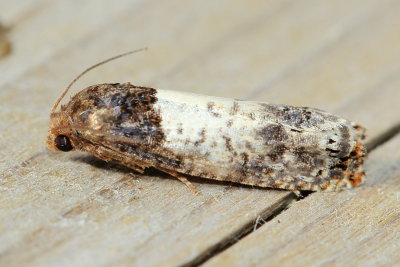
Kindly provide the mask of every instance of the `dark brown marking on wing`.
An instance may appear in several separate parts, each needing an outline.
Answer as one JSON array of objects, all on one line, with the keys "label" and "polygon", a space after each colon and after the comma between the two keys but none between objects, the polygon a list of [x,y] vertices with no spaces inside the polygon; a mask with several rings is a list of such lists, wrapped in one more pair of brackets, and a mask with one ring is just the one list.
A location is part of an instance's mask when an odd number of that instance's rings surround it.
[{"label": "dark brown marking on wing", "polygon": [[250,152],[254,152],[254,148],[252,144],[250,144],[252,143],[246,140],[245,142],[245,146]]},{"label": "dark brown marking on wing", "polygon": [[342,171],[335,169],[331,169],[329,172],[330,179],[335,179],[340,180],[344,178],[344,173]]},{"label": "dark brown marking on wing", "polygon": [[252,112],[248,114],[248,116],[251,120],[255,120],[256,118],[256,117],[255,113]]},{"label": "dark brown marking on wing", "polygon": [[283,125],[277,124],[269,124],[260,130],[258,134],[264,139],[266,145],[278,143],[282,143],[288,139],[288,135]]},{"label": "dark brown marking on wing", "polygon": [[351,146],[349,142],[350,142],[350,135],[348,127],[344,126],[340,127],[341,138],[338,144],[338,148],[339,152],[337,156],[340,158],[340,157],[344,157],[348,155],[350,152]]},{"label": "dark brown marking on wing", "polygon": [[296,159],[297,163],[301,163],[309,165],[311,164],[311,160],[310,157],[309,152],[306,147],[300,146],[302,147],[297,147],[293,152],[293,153],[296,157]]},{"label": "dark brown marking on wing", "polygon": [[266,164],[265,163],[264,158],[261,156],[254,160],[249,163],[249,166],[247,171],[251,171],[252,172],[256,175],[260,177],[265,177],[265,175],[270,176],[276,171],[271,167]]},{"label": "dark brown marking on wing", "polygon": [[329,175],[331,179],[337,179],[341,180],[342,179],[347,178],[352,186],[356,186],[360,184],[364,180],[365,173],[362,169],[362,166],[366,152],[365,148],[359,140],[355,145],[352,150],[348,155],[344,157],[338,158],[335,164],[329,168]]},{"label": "dark brown marking on wing", "polygon": [[206,130],[204,127],[200,132],[200,139],[196,141],[195,141],[194,145],[196,146],[200,146],[199,145],[204,143],[206,140]]},{"label": "dark brown marking on wing", "polygon": [[225,146],[228,151],[233,152],[232,141],[230,137],[226,136],[222,136],[222,137],[225,141]]},{"label": "dark brown marking on wing", "polygon": [[[164,132],[161,128],[161,119],[160,112],[154,108],[154,104],[157,102],[156,89],[151,88],[134,86],[129,83],[117,84],[102,84],[89,87],[77,94],[71,102],[73,104],[67,107],[67,111],[73,119],[75,121],[82,125],[95,125],[103,130],[108,131],[113,134],[128,137],[132,137],[151,146],[156,146],[161,144],[165,138]],[[96,118],[91,118],[92,114]]]},{"label": "dark brown marking on wing", "polygon": [[208,102],[207,104],[207,108],[209,112],[212,112],[215,105],[215,103],[213,102]]},{"label": "dark brown marking on wing", "polygon": [[177,133],[180,135],[183,134],[183,130],[182,123],[178,123]]},{"label": "dark brown marking on wing", "polygon": [[240,104],[238,102],[234,101],[233,104],[232,108],[231,109],[230,115],[234,115],[233,116],[237,114],[239,112]]},{"label": "dark brown marking on wing", "polygon": [[272,162],[276,162],[280,161],[283,157],[288,148],[283,144],[276,144],[278,145],[274,145],[270,152],[266,155],[271,159]]},{"label": "dark brown marking on wing", "polygon": [[207,104],[207,108],[208,112],[209,112],[215,117],[221,117],[221,115],[215,111],[215,103],[213,102],[208,102]]},{"label": "dark brown marking on wing", "polygon": [[240,154],[243,162],[242,164],[243,166],[247,166],[247,165],[249,162],[249,155],[246,153],[244,152]]},{"label": "dark brown marking on wing", "polygon": [[279,121],[286,124],[297,128],[308,127],[312,125],[316,126],[324,123],[325,119],[328,119],[328,115],[326,115],[318,110],[305,107],[284,106],[272,104],[261,103],[260,105],[264,108],[266,112],[272,114],[271,118],[275,118]]}]

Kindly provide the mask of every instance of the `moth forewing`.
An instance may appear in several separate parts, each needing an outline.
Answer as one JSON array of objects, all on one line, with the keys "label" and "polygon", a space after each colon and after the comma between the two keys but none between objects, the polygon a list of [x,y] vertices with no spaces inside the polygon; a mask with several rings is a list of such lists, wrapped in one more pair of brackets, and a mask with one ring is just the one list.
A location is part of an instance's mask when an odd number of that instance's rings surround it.
[{"label": "moth forewing", "polygon": [[196,176],[253,185],[288,189],[319,190],[334,190],[351,187],[361,182],[364,173],[361,168],[364,152],[361,142],[364,129],[348,121],[316,109],[304,108],[205,96],[171,91],[157,90],[158,101],[156,105],[161,113],[162,120],[161,125],[168,130],[163,147],[183,156],[180,172]]}]

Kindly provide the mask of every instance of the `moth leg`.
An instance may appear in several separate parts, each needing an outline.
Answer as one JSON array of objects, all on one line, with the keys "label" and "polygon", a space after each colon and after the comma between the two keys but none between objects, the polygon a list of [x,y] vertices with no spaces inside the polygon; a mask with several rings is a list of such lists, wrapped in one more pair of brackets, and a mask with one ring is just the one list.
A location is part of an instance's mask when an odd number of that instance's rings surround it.
[{"label": "moth leg", "polygon": [[[108,162],[114,162],[118,164],[124,165],[140,173],[144,172],[145,168],[152,166],[144,161],[139,160],[135,160],[127,156],[120,152],[114,150],[107,147],[101,146],[86,146],[84,150],[93,154],[97,157]],[[200,193],[195,186],[188,181],[186,177],[174,171],[162,168],[156,167],[157,169],[171,175],[175,177],[187,186],[195,195],[199,195]]]},{"label": "moth leg", "polygon": [[113,150],[100,146],[96,146],[94,150],[91,151],[94,155],[103,160],[107,162],[111,162],[119,164],[126,166],[131,169],[142,174],[143,174],[145,169],[148,166],[143,166],[139,163],[135,162],[132,158],[127,157],[124,155]]},{"label": "moth leg", "polygon": [[295,194],[297,198],[301,198],[301,199],[305,197],[302,195],[300,190],[295,190],[291,192]]},{"label": "moth leg", "polygon": [[[133,163],[128,163],[130,164],[124,163],[122,164],[126,165],[129,168],[141,174],[145,173],[144,172],[144,168],[141,166],[137,165]],[[121,162],[117,161],[114,163],[121,164]]]},{"label": "moth leg", "polygon": [[187,179],[185,176],[178,173],[177,172],[162,168],[156,168],[163,172],[164,172],[176,178],[186,185],[192,192],[193,194],[198,195],[200,194],[200,191],[191,183]]}]

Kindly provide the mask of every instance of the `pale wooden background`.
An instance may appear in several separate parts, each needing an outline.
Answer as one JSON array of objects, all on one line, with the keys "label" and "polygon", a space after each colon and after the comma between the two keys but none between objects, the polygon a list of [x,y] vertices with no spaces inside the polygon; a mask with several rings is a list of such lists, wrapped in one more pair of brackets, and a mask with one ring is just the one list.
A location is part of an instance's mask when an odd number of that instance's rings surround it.
[{"label": "pale wooden background", "polygon": [[[0,0],[0,22],[11,28],[7,35],[12,44],[12,53],[0,59],[0,266],[168,266],[205,264],[209,266],[290,265],[395,265],[400,263],[400,135],[396,135],[400,124],[400,1],[396,0],[291,0],[195,1],[173,0],[101,1]],[[366,166],[368,173],[366,183],[356,189],[337,193],[314,193],[299,201],[292,192],[236,186],[195,180],[194,184],[203,192],[200,196],[195,196],[177,180],[155,172],[146,176],[129,173],[126,169],[107,164],[83,153],[54,153],[46,149],[44,142],[48,125],[50,107],[67,83],[86,67],[107,57],[144,46],[149,47],[149,51],[131,56],[98,68],[75,85],[74,92],[96,83],[130,81],[134,84],[236,98],[315,107],[327,110],[363,124],[368,128],[368,145],[371,151]]]}]

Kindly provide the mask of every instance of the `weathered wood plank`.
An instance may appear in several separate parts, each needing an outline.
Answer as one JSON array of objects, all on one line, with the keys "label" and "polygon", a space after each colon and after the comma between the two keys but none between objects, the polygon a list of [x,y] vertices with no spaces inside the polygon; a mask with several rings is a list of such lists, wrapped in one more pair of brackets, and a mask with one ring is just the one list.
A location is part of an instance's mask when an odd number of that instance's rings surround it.
[{"label": "weathered wood plank", "polygon": [[271,266],[316,265],[341,266],[396,266],[400,261],[398,250],[400,238],[400,226],[399,222],[400,214],[399,202],[400,194],[400,150],[400,134],[397,137],[372,152],[367,162],[368,179],[365,185],[352,190],[339,193],[314,193],[303,200],[295,203],[287,210],[232,247],[208,262],[205,266],[243,266],[267,264]]},{"label": "weathered wood plank", "polygon": [[[134,264],[139,265],[180,264],[190,261],[253,221],[261,214],[273,213],[279,204],[292,202],[294,196],[284,191],[253,189],[245,187],[195,182],[203,194],[196,198],[179,182],[157,173],[149,176],[133,175],[82,154],[51,153],[43,149],[48,120],[48,110],[61,89],[73,76],[88,65],[102,59],[99,55],[112,54],[149,44],[151,51],[120,61],[113,66],[100,68],[76,85],[77,89],[93,83],[131,80],[144,85],[236,97],[255,96],[247,88],[258,88],[260,81],[290,78],[287,66],[300,64],[344,34],[346,28],[353,28],[372,16],[381,14],[394,1],[336,1],[327,5],[315,0],[291,1],[245,1],[241,2],[219,1],[208,3],[177,1],[122,2],[96,21],[88,22],[93,15],[106,13],[107,4],[97,6],[90,0],[80,6],[79,14],[62,16],[56,24],[46,24],[46,40],[39,40],[30,32],[57,18],[64,6],[58,3],[39,11],[27,22],[13,32],[13,41],[20,47],[11,58],[0,63],[1,80],[0,101],[0,127],[4,130],[0,139],[0,168],[4,174],[0,181],[0,263],[6,265],[35,264],[39,265],[62,264]],[[349,96],[342,94],[337,98],[319,104],[329,103],[329,109],[347,108],[350,119],[361,107],[352,110],[343,104]],[[291,92],[282,92],[281,103],[292,103]],[[382,133],[381,124],[367,124],[377,135]],[[51,38],[56,45],[46,49],[43,45]],[[27,55],[36,49],[39,53],[32,58]],[[67,26],[71,23],[79,29],[73,31]],[[310,11],[310,6],[317,6],[319,12]],[[313,86],[314,93],[319,94],[318,88]],[[300,91],[311,92],[301,86]],[[394,125],[394,115],[389,124]],[[287,36],[295,38],[287,42]],[[383,70],[378,76],[384,78]],[[290,30],[290,35],[282,34]]]},{"label": "weathered wood plank", "polygon": [[50,0],[18,0],[14,1],[0,0],[1,11],[0,16],[1,21],[7,25],[11,24],[15,24],[16,22],[21,20],[25,18],[29,18],[29,15],[35,13],[34,11],[39,9],[43,5]]},{"label": "weathered wood plank", "polygon": [[55,53],[63,51],[73,43],[95,33],[99,34],[103,30],[105,25],[109,25],[111,20],[123,13],[134,12],[140,10],[140,6],[145,2],[152,2],[150,1],[120,1],[118,5],[111,5],[104,1],[85,0],[79,2],[79,5],[68,4],[62,1],[44,1],[21,3],[15,6],[8,0],[9,4],[5,6],[5,13],[10,15],[5,18],[5,24],[10,27],[9,37],[13,45],[13,56],[4,60],[0,67],[1,78],[0,79],[1,84],[6,82],[11,83],[16,79],[24,75],[29,71],[33,69],[39,64],[47,64],[50,59]]}]

